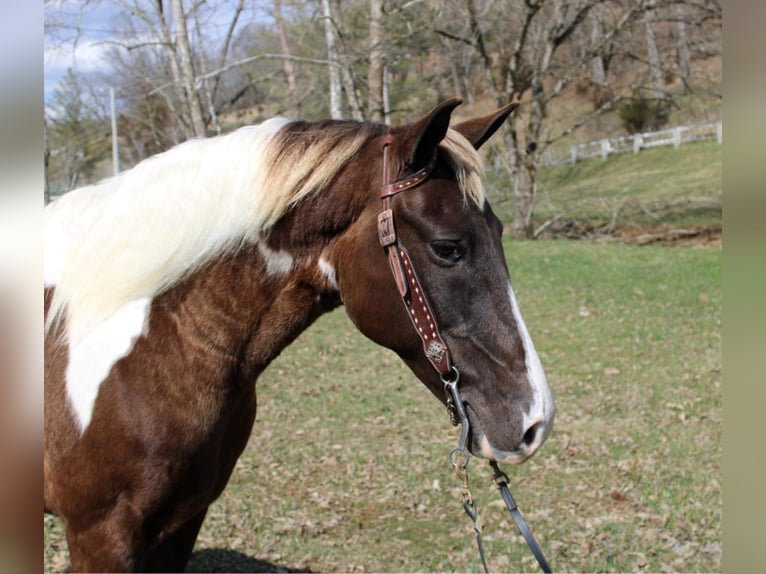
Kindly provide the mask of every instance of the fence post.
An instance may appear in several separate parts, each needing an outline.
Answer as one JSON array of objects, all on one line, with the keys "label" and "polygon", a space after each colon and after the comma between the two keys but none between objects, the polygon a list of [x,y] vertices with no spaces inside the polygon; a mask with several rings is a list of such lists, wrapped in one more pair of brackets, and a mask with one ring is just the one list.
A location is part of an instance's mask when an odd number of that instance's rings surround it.
[{"label": "fence post", "polygon": [[610,149],[610,144],[608,139],[602,139],[601,142],[601,156],[602,160],[607,160]]},{"label": "fence post", "polygon": [[642,134],[634,134],[633,139],[633,150],[634,154],[639,152],[643,143],[643,141]]},{"label": "fence post", "polygon": [[716,124],[716,132],[717,140],[718,144],[722,144],[722,123],[723,122],[719,121]]},{"label": "fence post", "polygon": [[577,160],[577,146],[575,145],[571,145],[570,148],[570,154],[571,162],[572,164],[576,164]]},{"label": "fence post", "polygon": [[673,131],[673,141],[674,149],[678,149],[680,147],[681,143],[681,136],[682,128],[680,127],[676,127]]}]

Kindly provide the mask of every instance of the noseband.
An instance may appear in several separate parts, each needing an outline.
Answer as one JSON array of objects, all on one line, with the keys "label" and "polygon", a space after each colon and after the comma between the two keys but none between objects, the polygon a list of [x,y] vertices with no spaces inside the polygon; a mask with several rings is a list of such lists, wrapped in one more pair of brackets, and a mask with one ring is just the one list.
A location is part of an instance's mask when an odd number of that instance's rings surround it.
[{"label": "noseband", "polygon": [[[426,358],[439,375],[445,389],[447,407],[451,423],[455,426],[462,424],[457,446],[450,452],[450,462],[463,483],[464,510],[473,521],[479,552],[485,572],[489,572],[483,549],[481,523],[473,496],[468,486],[467,466],[468,462],[467,441],[470,424],[458,387],[460,373],[453,363],[448,346],[441,334],[439,326],[408,251],[398,240],[391,203],[394,196],[418,186],[427,180],[436,163],[437,151],[426,166],[413,174],[390,183],[389,148],[393,140],[391,134],[383,138],[383,184],[380,190],[382,210],[378,217],[378,231],[380,244],[384,247],[397,288],[414,328],[421,340]],[[492,461],[496,484],[507,507],[543,572],[552,572],[542,552],[517,507],[508,487],[508,476],[497,467],[497,462]]]}]

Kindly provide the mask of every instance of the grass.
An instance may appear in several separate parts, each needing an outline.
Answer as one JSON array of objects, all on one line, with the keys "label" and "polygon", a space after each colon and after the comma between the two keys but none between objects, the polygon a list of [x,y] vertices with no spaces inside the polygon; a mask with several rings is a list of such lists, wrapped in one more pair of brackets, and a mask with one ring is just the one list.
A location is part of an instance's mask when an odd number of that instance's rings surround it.
[{"label": "grass", "polygon": [[[558,405],[557,423],[548,442],[532,460],[520,467],[507,467],[516,499],[556,572],[721,571],[721,249],[642,247],[549,241],[506,243],[506,252],[521,306],[544,365]],[[296,569],[343,572],[404,572],[477,571],[481,568],[469,520],[462,511],[458,480],[449,469],[448,453],[458,435],[443,409],[393,354],[363,339],[340,309],[322,318],[289,347],[258,381],[259,412],[253,435],[224,495],[210,508],[189,571],[259,571]],[[468,468],[484,525],[485,546],[492,570],[537,572],[537,567],[502,505],[486,465],[474,460]],[[68,562],[59,522],[45,518],[46,569],[61,569]]]},{"label": "grass", "polygon": [[[585,220],[593,222],[611,222],[617,225],[646,225],[669,224],[679,227],[701,225],[721,226],[722,210],[722,146],[713,141],[682,145],[678,150],[668,146],[642,150],[639,154],[625,153],[611,155],[606,161],[599,158],[582,161],[572,165],[543,169],[539,173],[537,202],[535,208],[535,220],[538,225],[557,216],[566,220]],[[513,207],[510,199],[503,199],[497,190],[492,194],[501,218],[510,222]],[[492,183],[495,190],[510,189],[508,182],[501,179]]]}]

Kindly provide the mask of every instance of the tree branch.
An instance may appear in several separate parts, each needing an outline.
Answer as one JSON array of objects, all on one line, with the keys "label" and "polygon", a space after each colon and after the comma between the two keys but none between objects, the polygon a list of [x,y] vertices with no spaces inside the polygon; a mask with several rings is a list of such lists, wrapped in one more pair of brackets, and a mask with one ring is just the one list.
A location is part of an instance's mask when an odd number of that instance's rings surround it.
[{"label": "tree branch", "polygon": [[[232,40],[234,31],[236,27],[239,18],[244,9],[244,0],[239,0],[233,17],[231,21],[225,37],[224,43],[219,61],[219,69],[224,66]],[[211,95],[211,99],[215,100],[220,82],[220,75],[216,76]]]},{"label": "tree branch", "polygon": [[[337,62],[321,59],[307,58],[283,54],[261,54],[242,59],[205,74],[201,75],[196,78],[195,89],[198,90],[201,86],[204,80],[216,77],[234,68],[261,60],[287,60],[318,65],[341,67]],[[151,90],[147,95],[152,95],[174,85],[174,82],[168,82]]]}]

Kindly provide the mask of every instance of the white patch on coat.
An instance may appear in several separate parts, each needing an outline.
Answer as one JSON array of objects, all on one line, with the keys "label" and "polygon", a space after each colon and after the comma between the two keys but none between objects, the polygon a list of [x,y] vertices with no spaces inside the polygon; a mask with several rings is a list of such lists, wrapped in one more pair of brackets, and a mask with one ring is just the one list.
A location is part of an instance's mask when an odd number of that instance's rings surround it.
[{"label": "white patch on coat", "polygon": [[527,429],[536,424],[543,423],[543,433],[538,430],[533,450],[537,448],[547,437],[552,427],[555,414],[555,404],[540,360],[520,311],[513,288],[509,281],[508,290],[514,316],[522,341],[525,353],[525,361],[528,379],[533,391],[533,397],[530,407],[523,420],[523,428]]},{"label": "white patch on coat", "polygon": [[130,353],[136,340],[145,330],[148,324],[148,317],[150,306],[150,299],[142,298],[125,304],[95,328],[86,333],[71,332],[69,347],[69,361],[66,373],[66,385],[68,397],[81,431],[85,431],[91,420],[96,399],[101,385],[108,375],[116,362]]},{"label": "white patch on coat", "polygon": [[337,291],[338,287],[337,281],[336,272],[332,264],[327,260],[323,257],[320,257],[318,261],[318,266],[320,271],[327,281],[332,288]]},{"label": "white patch on coat", "polygon": [[289,273],[292,269],[294,260],[292,256],[286,251],[282,250],[276,251],[272,250],[261,241],[258,244],[258,248],[266,263],[266,272],[270,276]]}]

